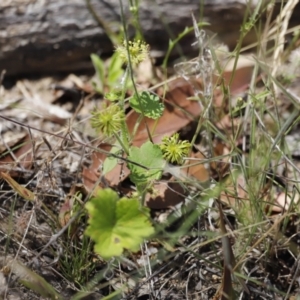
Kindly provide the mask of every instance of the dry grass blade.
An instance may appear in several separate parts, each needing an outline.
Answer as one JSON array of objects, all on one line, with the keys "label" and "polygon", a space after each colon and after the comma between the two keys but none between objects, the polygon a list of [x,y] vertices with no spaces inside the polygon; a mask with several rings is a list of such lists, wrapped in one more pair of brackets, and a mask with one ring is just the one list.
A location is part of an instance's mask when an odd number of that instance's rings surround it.
[{"label": "dry grass blade", "polygon": [[3,269],[9,270],[9,273],[12,273],[18,277],[18,281],[27,287],[36,292],[42,296],[48,299],[59,300],[63,299],[55,290],[50,284],[46,282],[46,280],[34,272],[18,261],[11,257],[0,257],[0,264]]},{"label": "dry grass blade", "polygon": [[35,197],[34,193],[31,192],[31,191],[17,183],[11,176],[3,172],[0,172],[0,176],[12,187],[12,189],[16,192],[23,198],[30,201],[34,201]]},{"label": "dry grass blade", "polygon": [[280,32],[278,36],[277,46],[274,52],[273,61],[274,59],[274,66],[272,71],[272,75],[275,76],[277,72],[278,68],[282,62],[281,59],[284,49],[285,36],[287,32],[289,21],[291,17],[293,11],[296,5],[298,4],[299,0],[289,0],[284,7],[279,15],[276,20],[276,26],[278,26],[276,29]]}]

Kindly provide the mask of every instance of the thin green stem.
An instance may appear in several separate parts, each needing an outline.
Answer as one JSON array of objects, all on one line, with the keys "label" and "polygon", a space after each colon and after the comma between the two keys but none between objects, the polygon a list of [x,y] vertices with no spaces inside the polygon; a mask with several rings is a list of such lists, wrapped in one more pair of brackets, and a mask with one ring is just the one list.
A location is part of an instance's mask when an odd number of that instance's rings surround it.
[{"label": "thin green stem", "polygon": [[118,133],[115,133],[114,135],[116,139],[119,143],[120,145],[127,155],[129,155],[129,146],[125,144],[124,143],[122,139],[122,137],[121,139]]}]

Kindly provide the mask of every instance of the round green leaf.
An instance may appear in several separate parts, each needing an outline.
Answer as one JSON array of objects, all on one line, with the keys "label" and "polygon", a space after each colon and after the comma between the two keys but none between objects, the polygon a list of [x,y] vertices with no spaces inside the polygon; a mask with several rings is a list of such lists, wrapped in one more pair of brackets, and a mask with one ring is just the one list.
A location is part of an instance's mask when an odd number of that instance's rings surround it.
[{"label": "round green leaf", "polygon": [[139,113],[143,113],[146,116],[153,119],[157,119],[162,116],[164,108],[164,106],[157,95],[156,95],[145,91],[138,94],[139,95],[135,94],[130,100],[130,105],[135,111]]},{"label": "round green leaf", "polygon": [[137,185],[144,184],[152,180],[156,180],[160,179],[165,163],[162,152],[159,146],[152,143],[149,141],[145,143],[139,148],[137,147],[131,147],[129,150],[129,155],[128,159],[137,164],[128,163],[128,167],[131,172],[130,177],[131,181]]}]

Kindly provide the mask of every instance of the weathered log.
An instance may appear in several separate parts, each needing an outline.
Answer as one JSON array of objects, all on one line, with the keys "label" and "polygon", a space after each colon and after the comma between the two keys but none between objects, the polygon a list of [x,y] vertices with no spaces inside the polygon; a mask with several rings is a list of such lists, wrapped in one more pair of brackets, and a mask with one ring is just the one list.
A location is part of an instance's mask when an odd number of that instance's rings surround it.
[{"label": "weathered log", "polygon": [[[103,56],[108,56],[113,50],[113,46],[103,27],[99,26],[98,17],[104,25],[116,33],[120,29],[121,23],[119,0],[0,0],[0,71],[5,69],[8,76],[47,74],[61,72],[69,72],[91,70],[90,53],[97,53]],[[244,17],[246,6],[242,0],[212,0],[206,1],[201,5],[199,0],[143,0],[140,5],[139,12],[139,18],[144,37],[151,47],[153,56],[163,56],[168,47],[169,38],[175,37],[187,26],[192,26],[191,13],[193,11],[198,19],[201,14],[204,21],[211,23],[209,29],[219,34],[220,39],[231,47],[235,45],[239,35],[239,29]],[[191,33],[181,44],[183,52],[189,51],[193,37]],[[126,22],[129,24],[131,16],[128,5],[128,1],[123,1]],[[245,42],[249,43],[255,41],[255,36],[249,35]]]}]

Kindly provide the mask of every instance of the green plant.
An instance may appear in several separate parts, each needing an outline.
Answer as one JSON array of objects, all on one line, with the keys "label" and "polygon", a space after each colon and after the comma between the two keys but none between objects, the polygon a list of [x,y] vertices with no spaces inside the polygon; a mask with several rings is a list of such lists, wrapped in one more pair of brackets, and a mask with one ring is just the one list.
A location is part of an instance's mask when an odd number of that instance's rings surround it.
[{"label": "green plant", "polygon": [[[124,40],[124,43],[116,49],[115,55],[119,55],[121,60],[127,66],[121,82],[123,88],[121,92],[112,90],[110,94],[116,96],[113,103],[106,107],[96,108],[92,111],[91,125],[94,128],[105,137],[115,137],[117,143],[111,148],[111,153],[119,153],[123,151],[127,156],[127,165],[131,172],[130,177],[131,181],[135,184],[140,198],[144,199],[146,191],[151,188],[154,181],[161,178],[165,163],[164,156],[171,162],[182,163],[184,158],[188,153],[191,145],[187,142],[180,142],[178,134],[173,137],[173,143],[164,139],[161,146],[153,144],[150,133],[149,136],[150,141],[145,142],[140,148],[136,147],[130,145],[130,135],[125,120],[125,96],[128,86],[129,74],[132,74],[134,67],[147,58],[149,46],[139,40],[133,42]],[[140,233],[132,231],[132,233],[125,234],[125,231],[119,226],[130,226],[122,218],[120,214],[125,214],[126,210],[131,213],[130,217],[133,223],[133,226],[138,227],[140,223],[146,221],[140,218],[141,210],[145,213],[144,217],[146,220],[148,216],[139,199],[129,199],[123,198],[119,201],[117,196],[113,191],[107,190],[100,191],[97,197],[90,199],[86,206],[89,212],[89,226],[86,232],[95,242],[95,251],[105,258],[121,255],[124,248],[130,250],[137,250],[137,246],[143,241],[143,238],[153,233],[152,227],[142,229]],[[144,116],[155,120],[161,117],[164,110],[164,106],[156,95],[146,91],[139,92],[134,88],[134,95],[129,99],[129,104],[133,110],[140,114],[139,123]],[[104,174],[110,171],[117,163],[118,158],[109,156],[104,160],[103,169]],[[140,238],[133,239],[134,234],[140,234]],[[134,79],[131,75],[132,86],[135,87]]]},{"label": "green plant", "polygon": [[77,286],[82,287],[90,278],[91,274],[94,270],[96,265],[92,251],[93,247],[93,243],[88,236],[82,234],[81,224],[85,222],[86,215],[82,208],[83,205],[82,200],[82,194],[78,192],[74,195],[66,199],[64,205],[60,208],[59,221],[60,225],[64,226],[72,217],[77,216],[73,223],[68,227],[65,233],[65,238],[62,243],[64,251],[60,257],[58,262],[62,273],[67,280],[72,280]]},{"label": "green plant", "polygon": [[108,64],[101,59],[97,54],[91,54],[91,59],[95,69],[97,77],[93,84],[95,91],[101,94],[105,94],[106,89],[109,90],[113,89],[118,83],[123,76],[124,75],[124,71],[122,67],[123,62],[118,53],[114,53],[110,59]]},{"label": "green plant", "polygon": [[96,267],[96,261],[93,257],[93,244],[89,237],[84,235],[82,237],[79,241],[78,237],[74,238],[75,237],[69,234],[64,244],[63,242],[63,246],[65,250],[62,256],[59,261],[60,269],[62,273],[68,280],[72,280],[77,286],[82,287],[87,283]]},{"label": "green plant", "polygon": [[[129,86],[127,81],[131,80],[134,94],[129,100],[129,106],[139,114],[138,124],[144,116],[156,120],[163,115],[164,106],[156,95],[146,91],[139,92],[136,88],[134,78],[134,67],[147,58],[149,47],[139,40],[131,42],[125,39],[122,45],[116,48],[116,53],[126,66],[121,82],[122,89],[112,89],[109,94],[114,102],[107,107],[100,109],[95,108],[92,114],[91,123],[94,128],[105,137],[114,136],[117,141],[110,153],[119,153],[123,151],[126,156],[126,164],[130,171],[130,178],[137,188],[137,198],[128,199],[124,197],[120,199],[116,193],[109,189],[99,191],[96,197],[91,198],[86,205],[89,215],[89,225],[85,233],[95,242],[95,250],[101,257],[108,259],[114,256],[121,256],[124,250],[136,251],[143,240],[150,237],[154,233],[154,229],[150,225],[148,210],[143,207],[147,191],[152,190],[154,182],[161,179],[165,166],[169,163],[181,165],[189,154],[196,137],[205,123],[201,117],[192,143],[181,141],[178,133],[163,138],[160,145],[153,144],[151,134],[147,128],[149,141],[144,142],[139,148],[131,145],[131,137],[124,118],[125,112],[125,95]],[[214,64],[210,50],[206,44],[205,31],[198,31],[198,25],[194,18],[194,29],[200,50],[198,58],[191,66],[196,68],[204,82],[204,93],[194,87],[197,100],[204,111],[202,116],[205,121],[210,113],[212,105],[212,72]],[[104,162],[103,168],[105,174],[117,164],[117,157],[108,156]],[[176,68],[186,80],[190,80],[189,67],[185,69],[186,64],[179,64]]]}]

